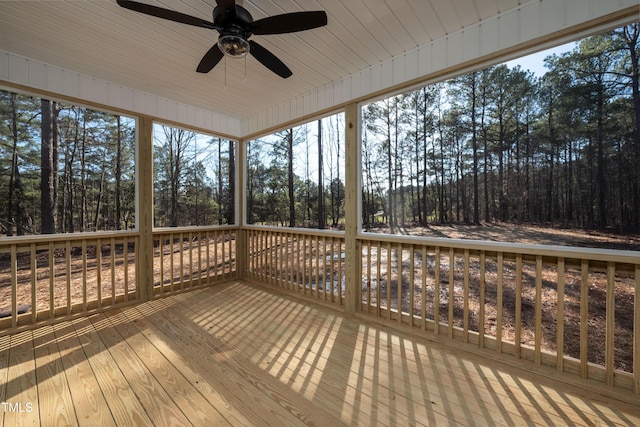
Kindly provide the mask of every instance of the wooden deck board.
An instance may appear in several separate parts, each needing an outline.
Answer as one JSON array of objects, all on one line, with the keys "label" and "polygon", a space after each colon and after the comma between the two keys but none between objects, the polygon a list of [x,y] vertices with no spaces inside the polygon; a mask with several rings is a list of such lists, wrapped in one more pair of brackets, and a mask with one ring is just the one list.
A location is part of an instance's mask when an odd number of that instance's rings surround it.
[{"label": "wooden deck board", "polygon": [[8,372],[5,401],[2,408],[4,412],[4,424],[8,426],[37,425],[39,412],[38,403],[37,378],[36,379],[35,361],[33,355],[33,333],[29,330],[12,336],[9,357]]},{"label": "wooden deck board", "polygon": [[78,424],[69,386],[53,328],[49,326],[44,326],[34,331],[34,354],[36,365],[36,372],[38,387],[39,417],[51,421],[50,426],[73,426]]},{"label": "wooden deck board", "polygon": [[123,376],[154,425],[159,426],[189,425],[189,421],[169,396],[165,390],[157,381],[152,371],[147,368],[120,333],[114,329],[109,319],[103,313],[89,318],[96,329],[102,341],[115,361],[126,360],[126,363],[117,363]]},{"label": "wooden deck board", "polygon": [[53,326],[60,354],[61,362],[65,372],[77,419],[80,425],[116,426],[103,393],[71,323],[66,322]]},{"label": "wooden deck board", "polygon": [[32,412],[1,411],[0,425],[40,424],[45,425],[320,425],[465,425],[640,425],[640,398],[635,405],[457,349],[428,341],[378,323],[352,317],[239,281],[186,293],[0,338],[0,399],[7,402],[32,405]]},{"label": "wooden deck board", "polygon": [[92,370],[108,404],[116,425],[152,425],[151,421],[140,401],[136,396],[131,386],[122,373],[119,364],[128,364],[129,360],[115,360],[100,338],[95,328],[86,317],[72,321],[83,350],[86,355]]},{"label": "wooden deck board", "polygon": [[157,336],[150,334],[146,337],[132,322],[128,322],[124,313],[111,311],[107,313],[116,329],[129,344],[131,348],[137,355],[139,359],[153,375],[177,405],[184,413],[189,415],[189,419],[196,425],[224,426],[229,424],[212,403],[199,392],[195,385],[190,383],[174,365],[179,363],[178,357],[173,357],[173,352],[165,345],[154,340]]}]

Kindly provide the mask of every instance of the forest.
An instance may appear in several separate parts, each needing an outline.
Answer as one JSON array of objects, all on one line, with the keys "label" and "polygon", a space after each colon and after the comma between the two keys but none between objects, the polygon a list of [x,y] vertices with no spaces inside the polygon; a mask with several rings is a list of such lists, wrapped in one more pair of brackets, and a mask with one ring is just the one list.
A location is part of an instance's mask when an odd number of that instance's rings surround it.
[{"label": "forest", "polygon": [[414,224],[479,223],[500,222],[628,232],[640,232],[640,98],[638,72],[639,24],[633,24],[607,33],[582,39],[568,52],[545,57],[545,74],[539,77],[519,66],[510,68],[502,64],[466,74],[453,79],[369,104],[363,110],[362,148],[363,222],[365,229],[383,223],[391,231]]},{"label": "forest", "polygon": [[0,235],[14,235],[68,233],[101,230],[118,230],[133,227],[135,223],[135,123],[133,119],[49,100],[0,90]]},{"label": "forest", "polygon": [[[123,230],[135,227],[135,158],[136,152],[135,119],[65,103],[0,90],[0,236]],[[154,213],[156,226],[179,226],[225,224],[234,223],[234,205],[235,143],[210,136],[154,123]]]},{"label": "forest", "polygon": [[[362,106],[361,150],[362,228],[393,233],[405,228],[433,224],[473,224],[510,223],[640,233],[640,89],[638,68],[640,27],[638,23],[580,40],[565,52],[545,57],[545,73],[539,76],[521,67],[499,64]],[[0,90],[0,235],[13,235],[131,229],[135,224],[135,119],[78,106]],[[340,113],[247,142],[246,215],[248,224],[341,229],[344,225],[344,113]],[[154,224],[159,227],[235,224],[236,142],[156,123],[154,127]]]},{"label": "forest", "polygon": [[254,224],[314,228],[338,228],[344,225],[344,201],[345,197],[344,174],[344,113],[334,115],[249,142],[247,146],[247,223]]},{"label": "forest", "polygon": [[[391,232],[429,224],[489,224],[497,222],[612,231],[621,233],[640,232],[640,96],[638,79],[639,25],[635,24],[584,39],[562,54],[546,56],[544,75],[537,75],[519,66],[496,65],[365,105],[362,109],[362,218],[364,230]],[[344,120],[341,115],[326,119],[300,126],[248,143],[248,222],[286,226],[341,228],[344,214],[344,164],[343,135],[327,122]]]}]

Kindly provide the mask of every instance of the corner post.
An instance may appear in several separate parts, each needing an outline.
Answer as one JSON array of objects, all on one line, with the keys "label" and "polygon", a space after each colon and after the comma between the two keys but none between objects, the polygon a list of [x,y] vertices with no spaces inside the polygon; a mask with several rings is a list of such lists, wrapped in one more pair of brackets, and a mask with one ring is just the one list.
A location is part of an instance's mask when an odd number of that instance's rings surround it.
[{"label": "corner post", "polygon": [[235,218],[237,231],[236,242],[236,263],[237,275],[239,279],[245,278],[247,274],[249,251],[247,235],[247,230],[244,228],[246,215],[246,207],[245,184],[247,167],[246,140],[238,140],[236,144],[236,163],[235,198],[236,214]]},{"label": "corner post", "polygon": [[346,186],[345,197],[345,277],[346,281],[345,294],[345,310],[347,314],[355,314],[360,310],[361,300],[361,255],[360,246],[357,237],[359,227],[360,163],[360,145],[358,140],[360,121],[358,115],[358,107],[356,103],[346,105],[345,116],[345,182]]},{"label": "corner post", "polygon": [[151,118],[141,115],[138,119],[137,163],[136,170],[138,176],[137,187],[137,208],[138,212],[137,216],[139,236],[139,244],[136,249],[137,267],[137,287],[141,302],[147,301],[153,298],[154,275],[153,254],[153,149],[153,122]]}]

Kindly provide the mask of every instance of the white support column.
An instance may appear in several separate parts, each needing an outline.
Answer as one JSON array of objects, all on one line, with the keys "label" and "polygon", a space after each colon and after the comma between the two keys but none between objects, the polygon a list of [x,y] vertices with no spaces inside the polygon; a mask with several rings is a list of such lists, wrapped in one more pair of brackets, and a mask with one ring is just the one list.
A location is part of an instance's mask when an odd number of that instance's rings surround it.
[{"label": "white support column", "polygon": [[358,107],[356,103],[352,103],[346,106],[345,115],[345,158],[345,183],[346,187],[345,194],[345,274],[346,283],[345,310],[347,314],[354,314],[360,310],[361,300],[361,252],[357,237],[359,225],[359,200],[360,194],[359,181],[360,145],[358,140],[360,121],[358,114]]},{"label": "white support column", "polygon": [[154,273],[153,256],[153,140],[153,122],[151,118],[141,115],[138,120],[137,132],[138,142],[136,171],[138,176],[137,189],[138,217],[137,221],[140,235],[139,240],[139,245],[136,249],[137,288],[142,302],[153,298]]}]

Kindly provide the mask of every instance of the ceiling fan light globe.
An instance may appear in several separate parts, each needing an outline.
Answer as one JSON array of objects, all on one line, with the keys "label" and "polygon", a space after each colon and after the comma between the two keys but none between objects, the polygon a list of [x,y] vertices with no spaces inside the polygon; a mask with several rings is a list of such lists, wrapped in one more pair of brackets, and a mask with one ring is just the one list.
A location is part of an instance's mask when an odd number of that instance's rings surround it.
[{"label": "ceiling fan light globe", "polygon": [[234,58],[242,58],[246,56],[249,52],[250,48],[248,41],[241,37],[236,35],[224,35],[219,37],[218,44],[219,48],[225,55]]}]

